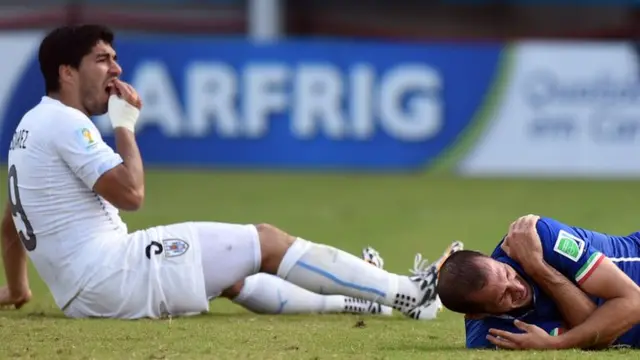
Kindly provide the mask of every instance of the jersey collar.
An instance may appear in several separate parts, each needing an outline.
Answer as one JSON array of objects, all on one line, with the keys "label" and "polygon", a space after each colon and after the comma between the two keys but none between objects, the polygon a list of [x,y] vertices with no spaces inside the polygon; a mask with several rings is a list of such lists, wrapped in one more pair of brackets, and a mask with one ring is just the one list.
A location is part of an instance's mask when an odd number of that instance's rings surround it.
[{"label": "jersey collar", "polygon": [[71,110],[76,112],[84,117],[87,115],[83,113],[83,112],[76,108],[72,107],[66,105],[60,101],[51,97],[44,95],[41,99],[41,104],[48,104],[50,105],[64,107]]}]

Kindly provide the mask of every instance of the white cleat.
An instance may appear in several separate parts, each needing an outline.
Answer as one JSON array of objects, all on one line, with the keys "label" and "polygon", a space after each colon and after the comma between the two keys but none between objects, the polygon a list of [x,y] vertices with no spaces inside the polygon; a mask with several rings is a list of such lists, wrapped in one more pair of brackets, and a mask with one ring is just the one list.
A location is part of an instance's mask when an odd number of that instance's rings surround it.
[{"label": "white cleat", "polygon": [[367,262],[381,269],[385,268],[384,267],[384,261],[377,250],[376,250],[370,246],[363,249],[362,252],[363,259]]},{"label": "white cleat", "polygon": [[[388,316],[393,314],[393,308],[374,302],[355,298],[345,298],[345,312],[356,313],[362,313],[384,315]],[[367,247],[362,250],[363,259],[367,262],[377,267],[382,269],[384,265],[384,260],[374,248],[370,247]]]},{"label": "white cleat", "polygon": [[422,259],[422,254],[416,254],[414,261],[414,268],[410,270],[411,274],[410,279],[417,283],[422,292],[422,296],[418,299],[399,294],[396,297],[394,308],[400,311],[410,318],[418,320],[431,320],[435,318],[442,305],[436,291],[438,272],[441,266],[451,254],[463,249],[463,242],[456,241],[449,245],[443,255],[436,262],[429,264],[427,259]]}]

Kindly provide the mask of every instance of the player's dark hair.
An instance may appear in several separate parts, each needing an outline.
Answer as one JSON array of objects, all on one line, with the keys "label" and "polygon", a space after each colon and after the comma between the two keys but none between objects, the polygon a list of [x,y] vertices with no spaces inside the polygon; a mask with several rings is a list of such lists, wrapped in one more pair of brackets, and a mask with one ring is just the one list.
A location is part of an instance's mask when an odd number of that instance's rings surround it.
[{"label": "player's dark hair", "polygon": [[90,53],[95,46],[100,40],[112,46],[114,39],[114,35],[112,31],[105,26],[99,25],[80,25],[76,26],[67,26],[59,27],[51,31],[42,41],[39,48],[39,59],[40,69],[45,82],[45,87],[46,95],[60,90],[59,68],[63,65],[67,65],[77,69],[85,56]]},{"label": "player's dark hair", "polygon": [[443,305],[448,309],[455,312],[469,314],[478,314],[483,312],[484,306],[471,300],[470,295],[482,289],[487,284],[487,278],[486,269],[482,264],[482,260],[488,257],[480,252],[469,250],[461,250],[453,254],[444,262],[439,271],[437,287],[437,292]]}]

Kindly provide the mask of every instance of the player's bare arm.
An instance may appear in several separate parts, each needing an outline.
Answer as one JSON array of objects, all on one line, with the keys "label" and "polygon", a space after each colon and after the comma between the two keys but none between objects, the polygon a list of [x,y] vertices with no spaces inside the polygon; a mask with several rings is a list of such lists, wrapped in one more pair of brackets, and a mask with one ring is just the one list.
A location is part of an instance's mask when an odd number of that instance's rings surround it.
[{"label": "player's bare arm", "polygon": [[[623,272],[612,262],[603,256],[598,266],[594,269],[589,277],[580,284],[580,289],[585,293],[606,300],[604,304],[596,310],[581,323],[577,325],[567,332],[557,337],[552,337],[533,326],[525,324],[518,325],[526,334],[514,334],[497,330],[492,330],[493,339],[491,341],[498,346],[510,348],[549,348],[556,349],[579,348],[601,348],[609,346],[617,338],[632,327],[640,322],[640,314],[637,310],[640,306],[640,288]],[[574,305],[571,301],[581,298],[569,286],[563,286],[561,291],[554,291],[553,297],[558,299],[558,305],[567,308]],[[517,247],[521,249],[526,246],[516,246],[512,243],[508,248],[515,254]],[[517,256],[524,260],[524,253],[520,252]],[[504,339],[498,339],[494,336],[499,336]],[[563,296],[559,295],[564,290]]]},{"label": "player's bare arm", "polygon": [[640,317],[637,310],[640,305],[640,288],[615,265],[609,260],[605,258],[595,271],[580,287],[587,293],[608,300],[595,311],[586,321],[560,336],[554,337],[549,335],[541,329],[532,325],[516,322],[516,326],[525,332],[522,334],[516,334],[491,328],[489,341],[502,348],[513,349],[566,349],[573,348],[594,349],[605,348],[640,321]]},{"label": "player's bare arm", "polygon": [[139,96],[133,87],[119,80],[115,80],[111,89],[112,95],[109,102],[109,116],[113,124],[116,143],[116,150],[123,159],[123,164],[117,166],[103,174],[97,181],[94,186],[95,191],[115,206],[123,210],[132,211],[138,210],[143,203],[145,191],[144,184],[144,171],[141,157],[134,133],[134,127],[142,104]]},{"label": "player's bare arm", "polygon": [[535,215],[527,215],[519,218],[511,224],[509,231],[501,247],[509,256],[523,266],[525,271],[541,289],[554,300],[568,328],[572,328],[581,324],[596,310],[596,305],[587,294],[571,282],[568,278],[544,261],[541,242],[536,229],[536,224],[540,217]]},{"label": "player's bare arm", "polygon": [[608,258],[603,258],[602,262],[593,272],[591,276],[580,285],[581,289],[586,293],[606,300],[585,322],[559,337],[555,348],[561,349],[570,348],[579,348],[602,347],[610,345],[617,338],[632,327],[640,322],[640,288]]},{"label": "player's bare arm", "polygon": [[1,244],[4,268],[7,281],[7,285],[0,289],[0,306],[15,306],[17,309],[30,300],[31,296],[27,273],[27,257],[26,252],[21,242],[12,219],[11,204],[7,202],[2,220],[1,235],[2,239]]}]

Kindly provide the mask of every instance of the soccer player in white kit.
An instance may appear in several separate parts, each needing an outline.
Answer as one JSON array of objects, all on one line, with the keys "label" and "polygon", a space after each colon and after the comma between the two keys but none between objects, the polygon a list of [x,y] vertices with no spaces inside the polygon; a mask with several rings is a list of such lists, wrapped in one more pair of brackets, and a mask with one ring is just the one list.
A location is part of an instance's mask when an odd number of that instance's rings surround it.
[{"label": "soccer player in white kit", "polygon": [[[190,222],[158,226],[129,233],[118,211],[137,211],[142,205],[145,195],[143,165],[135,138],[135,126],[142,104],[135,89],[118,79],[121,73],[112,44],[114,36],[110,29],[95,25],[58,28],[47,35],[39,47],[39,61],[47,92],[38,104],[24,115],[16,129],[8,154],[8,200],[2,223],[2,247],[7,286],[0,288],[0,303],[20,306],[30,299],[26,265],[27,255],[50,290],[58,307],[70,318],[99,317],[130,319],[198,314],[209,310],[209,299],[219,296],[239,298],[238,285],[258,273],[266,273],[268,281],[287,282],[308,293],[343,296],[380,304],[397,310],[414,319],[433,318],[422,313],[436,302],[437,265],[420,262],[410,277],[392,274],[344,251],[297,237],[269,224],[233,224],[213,222]],[[106,144],[89,117],[107,113],[114,128],[116,151]]]}]

